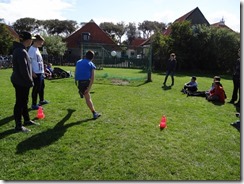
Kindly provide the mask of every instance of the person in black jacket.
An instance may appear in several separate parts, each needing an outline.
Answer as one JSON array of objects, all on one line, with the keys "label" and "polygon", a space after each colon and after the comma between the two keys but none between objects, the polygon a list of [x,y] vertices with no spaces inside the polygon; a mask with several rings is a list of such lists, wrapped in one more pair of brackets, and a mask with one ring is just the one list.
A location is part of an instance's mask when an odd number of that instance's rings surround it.
[{"label": "person in black jacket", "polygon": [[13,45],[13,60],[12,58],[13,66],[13,71],[11,77],[11,81],[15,89],[15,93],[16,99],[14,109],[15,129],[16,131],[29,132],[30,130],[26,128],[22,125],[22,115],[24,119],[24,125],[29,125],[38,124],[33,121],[30,120],[30,118],[28,110],[28,101],[29,91],[33,84],[32,74],[32,70],[29,57],[26,48],[30,46],[32,42],[32,39],[36,39],[28,32],[22,32],[19,34],[19,38],[20,42],[14,42]]},{"label": "person in black jacket", "polygon": [[174,84],[174,74],[176,67],[177,62],[176,57],[176,56],[173,52],[172,54],[171,52],[170,57],[167,64],[166,73],[165,79],[162,87],[164,87],[166,84],[168,76],[171,75],[172,82],[171,85],[172,87]]},{"label": "person in black jacket", "polygon": [[[240,106],[240,49],[238,50],[238,54],[239,58],[236,61],[233,68],[233,87],[234,85],[233,90],[232,97],[229,103],[230,103],[234,104],[234,103],[236,104],[235,105]],[[236,101],[238,100],[238,102],[237,103],[234,102]],[[239,99],[238,96],[238,91],[239,93]]]}]

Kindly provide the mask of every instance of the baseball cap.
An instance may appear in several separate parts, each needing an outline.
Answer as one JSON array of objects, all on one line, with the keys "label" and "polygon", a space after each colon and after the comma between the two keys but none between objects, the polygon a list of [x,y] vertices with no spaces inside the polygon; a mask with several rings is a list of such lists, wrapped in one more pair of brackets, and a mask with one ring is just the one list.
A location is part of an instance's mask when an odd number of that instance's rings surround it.
[{"label": "baseball cap", "polygon": [[19,33],[19,36],[20,40],[25,40],[32,39],[33,40],[37,38],[35,37],[34,37],[31,35],[32,34],[26,31],[22,31],[24,32]]}]

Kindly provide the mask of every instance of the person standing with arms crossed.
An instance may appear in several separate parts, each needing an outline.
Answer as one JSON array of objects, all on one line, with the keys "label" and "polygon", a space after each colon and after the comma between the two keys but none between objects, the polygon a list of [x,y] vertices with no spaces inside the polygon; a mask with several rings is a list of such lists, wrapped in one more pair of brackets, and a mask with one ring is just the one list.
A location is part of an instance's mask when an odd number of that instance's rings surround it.
[{"label": "person standing with arms crossed", "polygon": [[[36,110],[42,105],[47,104],[49,103],[45,100],[44,99],[44,90],[45,86],[44,79],[45,74],[44,71],[44,65],[42,56],[39,50],[39,47],[42,47],[44,43],[44,39],[43,37],[39,35],[35,35],[36,39],[33,41],[33,45],[29,48],[28,53],[30,57],[32,65],[32,73],[33,77],[34,85],[32,92],[32,104],[31,108],[34,110]],[[37,100],[39,94],[39,105],[37,105]]]},{"label": "person standing with arms crossed", "polygon": [[171,52],[170,57],[167,64],[166,73],[165,79],[162,87],[166,86],[167,79],[170,74],[171,76],[172,81],[171,86],[175,85],[174,84],[174,74],[176,67],[177,62],[176,57],[176,56],[173,52],[172,54]]},{"label": "person standing with arms crossed", "polygon": [[90,90],[93,84],[94,80],[94,71],[96,68],[96,67],[92,61],[94,58],[94,52],[90,50],[86,52],[86,54],[84,59],[81,59],[77,61],[75,69],[75,83],[79,90],[80,97],[83,98],[84,95],[86,102],[86,103],[88,107],[91,111],[93,115],[93,119],[96,119],[102,115],[97,112],[96,113],[90,94]]},{"label": "person standing with arms crossed", "polygon": [[14,42],[13,45],[13,60],[12,58],[13,66],[13,72],[11,76],[11,81],[15,89],[15,93],[16,99],[14,108],[15,130],[18,131],[27,132],[31,131],[22,125],[22,115],[24,119],[24,125],[37,125],[39,124],[31,120],[29,115],[28,108],[28,101],[29,91],[33,84],[32,72],[32,68],[29,56],[27,52],[27,47],[31,46],[32,40],[32,39],[36,39],[28,32],[21,32],[19,35],[20,42]]}]

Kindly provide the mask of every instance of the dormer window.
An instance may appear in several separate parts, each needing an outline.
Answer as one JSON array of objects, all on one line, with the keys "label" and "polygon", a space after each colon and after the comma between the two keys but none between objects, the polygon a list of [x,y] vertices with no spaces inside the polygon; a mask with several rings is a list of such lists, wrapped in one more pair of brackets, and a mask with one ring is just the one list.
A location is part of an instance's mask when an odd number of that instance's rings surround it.
[{"label": "dormer window", "polygon": [[82,35],[82,41],[89,41],[90,39],[90,33],[88,32],[83,32]]}]

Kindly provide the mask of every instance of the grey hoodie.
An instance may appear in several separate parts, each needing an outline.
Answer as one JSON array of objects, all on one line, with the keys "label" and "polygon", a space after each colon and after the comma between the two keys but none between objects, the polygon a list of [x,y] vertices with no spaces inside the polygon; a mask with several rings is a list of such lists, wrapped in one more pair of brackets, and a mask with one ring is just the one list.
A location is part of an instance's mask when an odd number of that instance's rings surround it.
[{"label": "grey hoodie", "polygon": [[14,42],[13,45],[13,61],[12,59],[13,65],[13,72],[11,77],[11,81],[13,84],[14,85],[25,87],[32,87],[33,85],[32,73],[30,60],[29,56],[25,47],[22,43],[16,42]]}]

